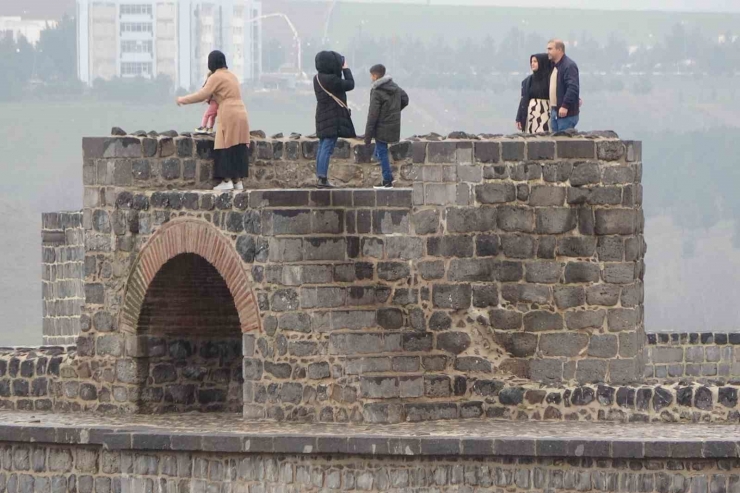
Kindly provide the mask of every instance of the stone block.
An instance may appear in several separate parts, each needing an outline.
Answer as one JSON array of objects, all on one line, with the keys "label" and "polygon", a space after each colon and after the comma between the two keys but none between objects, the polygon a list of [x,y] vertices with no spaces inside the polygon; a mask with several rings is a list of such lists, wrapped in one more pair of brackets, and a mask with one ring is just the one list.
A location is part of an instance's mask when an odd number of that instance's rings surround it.
[{"label": "stone block", "polygon": [[439,232],[439,212],[435,209],[427,209],[414,213],[411,218],[411,222],[413,226],[415,234],[420,235],[425,235],[434,234]]},{"label": "stone block", "polygon": [[378,276],[380,279],[388,281],[396,281],[410,277],[410,268],[408,263],[400,262],[380,262],[377,266]]},{"label": "stone block", "polygon": [[581,140],[570,139],[566,140],[561,140],[557,141],[557,157],[560,159],[594,159],[596,154],[594,141],[588,140]]},{"label": "stone block", "polygon": [[631,235],[635,233],[637,228],[637,218],[634,210],[630,209],[599,209],[595,211],[595,232],[599,235]]},{"label": "stone block", "polygon": [[457,143],[450,141],[443,141],[441,142],[431,142],[427,144],[427,159],[429,163],[455,163],[457,154]]},{"label": "stone block", "polygon": [[447,208],[446,215],[447,231],[457,233],[480,232],[490,231],[496,229],[496,209],[493,207],[475,207],[471,208]]},{"label": "stone block", "polygon": [[489,374],[492,373],[492,363],[483,358],[471,356],[464,356],[455,358],[454,368],[459,371],[474,373],[485,373]]},{"label": "stone block", "polygon": [[500,237],[501,247],[506,257],[520,259],[525,259],[534,258],[536,249],[535,238],[530,235],[503,235]]},{"label": "stone block", "polygon": [[576,228],[576,212],[570,208],[554,208],[538,209],[536,213],[536,232],[540,234],[560,234],[569,232]]},{"label": "stone block", "polygon": [[409,236],[405,236],[397,237],[391,236],[386,239],[386,252],[387,258],[392,259],[412,260],[422,257],[423,253],[423,240],[420,238]]},{"label": "stone block", "polygon": [[530,191],[528,198],[528,202],[530,206],[537,207],[562,206],[564,204],[567,188],[549,185],[543,185],[541,186],[533,186]]},{"label": "stone block", "polygon": [[620,295],[620,290],[619,286],[600,284],[601,285],[589,286],[586,290],[586,299],[589,305],[614,306],[618,303]]},{"label": "stone block", "polygon": [[504,182],[506,183],[487,183],[475,186],[475,196],[477,201],[482,204],[496,204],[512,202],[516,200],[516,189],[513,183]]},{"label": "stone block", "polygon": [[594,358],[613,358],[617,355],[618,349],[618,340],[616,335],[604,335],[596,334],[591,336],[587,356]]},{"label": "stone block", "polygon": [[512,207],[506,206],[504,207],[499,207],[497,213],[497,224],[500,229],[507,232],[534,232],[535,216],[533,209],[528,208]]},{"label": "stone block", "polygon": [[473,237],[460,235],[448,235],[440,237],[430,237],[427,241],[427,255],[434,257],[472,257],[474,252],[473,243]]},{"label": "stone block", "polygon": [[556,284],[558,283],[563,272],[563,265],[559,262],[539,261],[541,262],[526,262],[524,265],[526,272],[525,278],[528,282],[548,284]]},{"label": "stone block", "polygon": [[564,273],[565,277],[565,281],[567,284],[580,283],[585,283],[598,282],[600,278],[600,270],[598,264],[586,262],[570,262],[566,264]]},{"label": "stone block", "polygon": [[438,261],[429,261],[419,262],[416,267],[423,280],[431,280],[442,279],[445,274],[445,265],[444,261],[440,260]]},{"label": "stone block", "polygon": [[628,331],[633,330],[637,327],[638,319],[638,313],[636,309],[617,308],[613,308],[608,310],[607,320],[608,318],[608,330],[611,332]]},{"label": "stone block", "polygon": [[381,234],[385,235],[390,234],[409,234],[409,212],[402,210],[373,210],[373,230],[375,234]]},{"label": "stone block", "polygon": [[471,344],[470,336],[464,332],[446,332],[437,334],[436,349],[457,355],[463,352],[469,348]]},{"label": "stone block", "polygon": [[474,142],[474,155],[476,162],[487,163],[499,163],[501,156],[500,142],[479,142]]},{"label": "stone block", "polygon": [[586,296],[584,288],[579,286],[556,286],[553,291],[555,303],[558,308],[563,309],[578,307],[584,305],[586,301]]},{"label": "stone block", "polygon": [[606,315],[605,310],[572,310],[565,313],[566,327],[571,330],[594,329],[602,329]]},{"label": "stone block", "polygon": [[482,285],[473,285],[473,306],[477,308],[485,308],[498,306],[499,301],[498,298],[498,291],[495,284],[486,284]]},{"label": "stone block", "polygon": [[635,278],[635,263],[608,263],[604,265],[603,278],[605,282],[612,284],[630,284],[634,282]]},{"label": "stone block", "polygon": [[512,141],[505,141],[501,143],[502,147],[502,161],[523,161],[525,158],[525,142],[519,141],[518,142]]},{"label": "stone block", "polygon": [[551,160],[555,158],[555,142],[547,141],[529,141],[527,144],[527,158],[530,160]]},{"label": "stone block", "polygon": [[602,383],[606,381],[606,378],[608,362],[603,360],[590,360],[581,360],[577,362],[576,375],[576,379],[579,384],[589,384]]},{"label": "stone block", "polygon": [[525,331],[534,332],[561,330],[563,329],[563,318],[561,314],[540,310],[536,310],[526,313],[523,319]]},{"label": "stone block", "polygon": [[588,237],[575,236],[571,237],[558,238],[557,245],[558,255],[569,257],[592,257],[596,251],[597,241],[595,237]]},{"label": "stone block", "polygon": [[535,359],[530,362],[530,377],[533,381],[545,383],[557,383],[563,380],[563,364],[561,361],[554,359]]},{"label": "stone block", "polygon": [[456,310],[466,309],[470,307],[472,290],[470,284],[436,284],[433,288],[432,300],[435,308],[451,309]]},{"label": "stone block", "polygon": [[539,349],[545,357],[574,357],[579,355],[584,351],[588,344],[589,338],[588,334],[572,333],[558,333],[554,334],[543,334],[540,336]]},{"label": "stone block", "polygon": [[346,260],[346,243],[344,238],[320,238],[306,238],[303,242],[303,256],[305,260],[334,260],[339,261]]},{"label": "stone block", "polygon": [[477,281],[493,281],[495,264],[493,260],[489,259],[454,259],[450,261],[450,267],[448,275],[448,279],[454,282]]}]

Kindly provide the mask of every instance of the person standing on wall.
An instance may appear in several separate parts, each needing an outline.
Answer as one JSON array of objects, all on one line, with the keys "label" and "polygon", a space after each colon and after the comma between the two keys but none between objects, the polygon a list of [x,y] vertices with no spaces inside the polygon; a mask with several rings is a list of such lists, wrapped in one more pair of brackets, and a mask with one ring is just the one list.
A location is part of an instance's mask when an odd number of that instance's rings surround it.
[{"label": "person standing on wall", "polygon": [[410,103],[407,93],[402,89],[387,75],[385,66],[378,64],[371,67],[370,72],[372,83],[368,116],[365,134],[365,142],[368,146],[374,137],[376,141],[375,154],[381,165],[382,173],[382,183],[374,188],[393,188],[393,177],[388,154],[388,143],[395,143],[400,141],[401,123],[401,111]]},{"label": "person standing on wall", "polygon": [[550,103],[550,80],[552,69],[552,64],[547,54],[535,54],[530,57],[530,66],[533,73],[523,80],[520,103],[516,119],[517,129],[525,133],[543,133],[550,132],[550,118],[551,114]]},{"label": "person standing on wall", "polygon": [[549,96],[551,111],[550,127],[553,133],[575,128],[579,121],[580,91],[579,70],[577,64],[565,54],[565,46],[562,40],[554,39],[547,44],[547,55],[554,65],[550,80]]},{"label": "person standing on wall", "polygon": [[212,73],[203,88],[197,92],[177,99],[177,105],[192,104],[214,99],[218,106],[218,127],[216,133],[214,149],[214,177],[224,180],[213,190],[225,191],[243,189],[242,178],[248,176],[250,135],[247,111],[242,99],[239,82],[236,76],[228,70],[224,53],[216,50],[210,53],[208,59],[208,68]]},{"label": "person standing on wall", "polygon": [[318,73],[314,78],[314,88],[317,101],[316,114],[316,133],[319,140],[316,165],[317,187],[322,188],[331,188],[328,178],[328,174],[330,159],[334,151],[338,138],[355,138],[356,134],[347,103],[346,93],[354,89],[355,83],[351,72],[344,57],[338,53],[331,51],[322,51],[317,54],[315,60],[316,69]]}]

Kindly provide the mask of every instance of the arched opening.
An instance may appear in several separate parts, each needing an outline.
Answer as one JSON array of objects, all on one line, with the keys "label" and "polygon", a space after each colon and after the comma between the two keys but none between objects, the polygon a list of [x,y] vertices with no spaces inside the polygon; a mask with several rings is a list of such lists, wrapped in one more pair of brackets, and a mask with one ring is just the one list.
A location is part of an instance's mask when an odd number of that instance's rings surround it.
[{"label": "arched opening", "polygon": [[242,412],[242,361],[240,317],[230,290],[219,271],[203,257],[193,253],[181,253],[168,260],[156,273],[146,290],[136,326],[136,331],[141,345],[139,364],[146,368],[146,377],[139,394],[139,409],[141,413],[194,412]]}]

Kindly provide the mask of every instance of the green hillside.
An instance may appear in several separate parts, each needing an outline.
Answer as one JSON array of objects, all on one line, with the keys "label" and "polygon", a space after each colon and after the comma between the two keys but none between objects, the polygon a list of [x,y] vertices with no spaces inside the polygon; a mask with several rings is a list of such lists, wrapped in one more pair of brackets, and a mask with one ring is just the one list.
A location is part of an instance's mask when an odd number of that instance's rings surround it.
[{"label": "green hillside", "polygon": [[[662,39],[676,24],[683,23],[688,31],[698,30],[702,35],[713,37],[729,32],[739,34],[740,14],[611,11],[579,10],[555,10],[493,7],[420,5],[398,4],[336,3],[329,28],[329,37],[333,43],[342,44],[362,33],[375,37],[408,37],[430,40],[440,38],[450,41],[468,38],[481,39],[489,36],[499,41],[514,27],[526,32],[535,32],[547,37],[555,36],[572,39],[580,38],[584,32],[598,41],[605,42],[613,32],[631,44],[650,43],[652,39]],[[324,26],[316,26],[312,36]],[[323,13],[326,9],[325,4],[320,9]]]}]

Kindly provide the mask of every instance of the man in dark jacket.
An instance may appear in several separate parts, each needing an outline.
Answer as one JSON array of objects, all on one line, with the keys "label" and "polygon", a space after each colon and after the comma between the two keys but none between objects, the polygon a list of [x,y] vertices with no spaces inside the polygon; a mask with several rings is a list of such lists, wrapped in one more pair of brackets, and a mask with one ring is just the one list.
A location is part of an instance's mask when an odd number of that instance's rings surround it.
[{"label": "man in dark jacket", "polygon": [[580,87],[578,66],[574,61],[565,55],[565,46],[562,40],[554,39],[549,42],[547,48],[548,57],[554,65],[551,76],[550,85],[550,100],[551,112],[550,127],[552,132],[557,132],[575,128],[579,120]]},{"label": "man in dark jacket", "polygon": [[376,141],[375,154],[381,165],[382,173],[382,184],[374,188],[393,188],[393,178],[388,155],[388,144],[400,141],[401,123],[401,112],[409,103],[408,94],[394,82],[391,77],[386,76],[386,69],[382,64],[372,66],[370,70],[372,85],[368,117],[365,134],[365,142],[369,145],[374,137]]},{"label": "man in dark jacket", "polygon": [[328,172],[331,155],[333,154],[338,138],[355,138],[356,134],[348,107],[346,93],[354,89],[355,83],[351,72],[343,56],[335,52],[329,51],[322,51],[316,55],[315,61],[318,74],[314,79],[314,88],[317,101],[316,114],[316,133],[319,140],[319,146],[317,152],[317,186],[323,188],[332,187],[328,181]]}]

